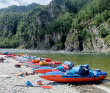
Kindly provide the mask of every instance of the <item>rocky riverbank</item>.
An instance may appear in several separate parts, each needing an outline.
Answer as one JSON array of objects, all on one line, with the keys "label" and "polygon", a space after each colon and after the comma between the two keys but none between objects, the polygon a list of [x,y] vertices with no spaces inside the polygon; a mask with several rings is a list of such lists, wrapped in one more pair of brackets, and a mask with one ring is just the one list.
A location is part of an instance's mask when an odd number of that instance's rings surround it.
[{"label": "rocky riverbank", "polygon": [[[90,82],[84,83],[86,82],[80,83],[59,83],[51,81],[46,80],[42,80],[42,84],[45,85],[51,85],[52,87],[52,89],[45,89],[40,87],[36,81],[36,80],[41,79],[39,76],[40,74],[31,75],[23,76],[24,77],[20,76],[16,76],[16,73],[23,72],[21,73],[29,72],[27,73],[31,73],[33,72],[32,68],[27,67],[23,66],[19,67],[21,68],[16,68],[14,65],[19,62],[11,58],[7,58],[6,56],[1,56],[0,54],[0,57],[4,57],[2,58],[7,59],[2,63],[0,63],[0,93],[109,93],[108,90],[106,90],[96,87],[97,86],[102,85],[98,82]],[[29,81],[35,86],[31,87],[26,86],[26,81]]]}]

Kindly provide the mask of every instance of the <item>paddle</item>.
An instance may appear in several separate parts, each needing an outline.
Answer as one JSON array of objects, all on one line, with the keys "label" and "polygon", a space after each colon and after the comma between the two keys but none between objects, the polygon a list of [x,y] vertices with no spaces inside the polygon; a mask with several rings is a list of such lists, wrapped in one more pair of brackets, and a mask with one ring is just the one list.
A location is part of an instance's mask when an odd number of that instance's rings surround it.
[{"label": "paddle", "polygon": [[14,85],[16,88],[16,86],[25,87],[40,87],[46,89],[52,89],[52,86],[51,85],[47,85],[37,86],[32,86],[20,85]]},{"label": "paddle", "polygon": [[33,86],[21,85],[14,85],[16,88],[16,86],[21,87],[39,87],[37,86]]},{"label": "paddle", "polygon": [[39,86],[46,89],[52,89],[52,86],[50,85],[42,85],[44,86]]}]

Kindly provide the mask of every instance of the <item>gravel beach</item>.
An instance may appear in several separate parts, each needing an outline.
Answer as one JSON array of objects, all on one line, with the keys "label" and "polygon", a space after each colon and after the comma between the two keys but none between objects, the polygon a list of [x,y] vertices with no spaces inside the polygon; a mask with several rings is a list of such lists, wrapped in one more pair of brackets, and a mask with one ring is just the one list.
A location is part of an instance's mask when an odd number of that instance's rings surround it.
[{"label": "gravel beach", "polygon": [[[103,88],[102,88],[98,86],[102,86],[96,82],[90,82],[84,83],[86,82],[80,83],[60,83],[46,80],[42,79],[42,84],[45,85],[51,85],[52,87],[52,89],[45,89],[40,87],[36,81],[36,80],[41,79],[39,76],[40,74],[31,75],[23,76],[16,76],[16,74],[20,72],[24,73],[26,72],[31,73],[33,72],[32,68],[24,66],[19,67],[21,68],[16,68],[14,65],[19,62],[17,61],[16,60],[11,58],[7,58],[6,56],[2,55],[0,55],[0,59],[2,57],[5,59],[3,63],[0,63],[0,93],[110,93],[109,91],[110,89],[107,90]],[[30,81],[34,86],[30,87],[26,86],[26,81]]]}]

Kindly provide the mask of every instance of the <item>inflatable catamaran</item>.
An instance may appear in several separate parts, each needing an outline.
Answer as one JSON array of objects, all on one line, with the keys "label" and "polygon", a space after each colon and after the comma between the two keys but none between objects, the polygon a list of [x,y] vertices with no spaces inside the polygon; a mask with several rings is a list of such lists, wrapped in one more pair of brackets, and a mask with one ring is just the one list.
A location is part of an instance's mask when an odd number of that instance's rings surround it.
[{"label": "inflatable catamaran", "polygon": [[43,69],[44,68],[38,70],[43,73],[43,72],[47,72],[45,73],[40,75],[41,78],[53,81],[60,82],[79,82],[94,81],[103,79],[107,77],[107,73],[103,71],[102,71],[99,69],[97,69],[94,71],[90,69],[88,64],[84,65],[81,65],[73,67],[69,69],[66,69],[66,71],[59,69],[50,68],[50,71],[49,68],[45,69],[47,68]]}]

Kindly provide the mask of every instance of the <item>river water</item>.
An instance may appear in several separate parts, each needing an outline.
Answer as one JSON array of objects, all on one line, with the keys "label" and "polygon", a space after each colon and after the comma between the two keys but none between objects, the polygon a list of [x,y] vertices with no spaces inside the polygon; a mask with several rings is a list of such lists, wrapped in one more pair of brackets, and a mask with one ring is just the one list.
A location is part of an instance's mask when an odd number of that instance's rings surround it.
[{"label": "river water", "polygon": [[108,83],[110,87],[110,53],[106,54],[107,53],[88,53],[72,52],[56,51],[46,51],[40,50],[42,51],[36,50],[30,50],[14,49],[0,49],[0,52],[11,52],[19,54],[27,54],[41,57],[46,58],[50,58],[54,61],[59,61],[63,63],[65,61],[69,61],[74,63],[74,65],[89,64],[90,68],[94,70],[97,69],[99,69],[103,71],[107,72],[108,75],[106,79],[102,81],[106,83],[107,81],[107,85]]}]

